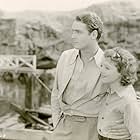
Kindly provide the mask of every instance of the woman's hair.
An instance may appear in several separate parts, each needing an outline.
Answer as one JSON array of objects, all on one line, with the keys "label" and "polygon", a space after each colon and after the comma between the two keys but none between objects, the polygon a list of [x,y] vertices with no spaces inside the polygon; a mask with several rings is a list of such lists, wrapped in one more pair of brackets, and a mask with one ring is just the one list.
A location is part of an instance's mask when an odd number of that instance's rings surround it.
[{"label": "woman's hair", "polygon": [[97,40],[99,40],[103,32],[103,23],[99,16],[98,17],[96,13],[88,12],[86,12],[81,14],[77,16],[76,15],[76,20],[81,22],[87,25],[87,28],[89,32],[90,33],[95,30],[97,30],[98,33]]},{"label": "woman's hair", "polygon": [[137,65],[135,57],[128,51],[119,47],[117,47],[115,48],[106,50],[104,54],[105,58],[110,58],[110,60],[114,63],[117,68],[118,71],[121,75],[122,76],[120,82],[122,86],[126,86],[130,84],[134,84],[134,83],[137,79]]}]

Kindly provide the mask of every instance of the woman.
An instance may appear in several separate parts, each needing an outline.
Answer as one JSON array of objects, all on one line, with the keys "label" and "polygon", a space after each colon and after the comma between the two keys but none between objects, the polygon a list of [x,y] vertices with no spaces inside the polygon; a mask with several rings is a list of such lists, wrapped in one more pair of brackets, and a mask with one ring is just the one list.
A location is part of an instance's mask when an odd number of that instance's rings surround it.
[{"label": "woman", "polygon": [[[101,79],[104,84],[107,84],[108,88],[106,93],[103,99],[103,104],[100,111],[98,119],[98,125],[97,127],[99,135],[99,139],[102,140],[132,140],[140,140],[140,106],[138,106],[138,104],[135,91],[132,85],[136,80],[136,69],[137,71],[136,61],[133,55],[129,52],[121,48],[113,48],[115,49],[106,50],[102,61],[101,68]],[[111,133],[109,132],[111,124],[117,125],[116,122],[120,119],[124,119],[123,123],[124,127],[129,133],[124,135],[125,136],[115,136]]]}]

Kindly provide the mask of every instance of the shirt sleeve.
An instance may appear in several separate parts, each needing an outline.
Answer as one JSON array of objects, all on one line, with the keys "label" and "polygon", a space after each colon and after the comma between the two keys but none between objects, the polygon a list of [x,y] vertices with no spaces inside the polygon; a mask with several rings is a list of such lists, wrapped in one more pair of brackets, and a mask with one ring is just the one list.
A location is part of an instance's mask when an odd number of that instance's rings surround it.
[{"label": "shirt sleeve", "polygon": [[134,140],[140,140],[140,106],[136,100],[131,102],[130,101],[127,105],[126,103],[124,114],[124,122],[129,131],[131,135],[131,139]]},{"label": "shirt sleeve", "polygon": [[58,98],[59,89],[58,84],[58,72],[60,68],[63,63],[62,62],[63,58],[62,60],[63,56],[63,54],[62,54],[57,64],[56,71],[55,79],[52,92],[51,95],[51,104],[52,116],[53,124],[54,128],[55,128],[60,118],[61,112],[61,110]]}]

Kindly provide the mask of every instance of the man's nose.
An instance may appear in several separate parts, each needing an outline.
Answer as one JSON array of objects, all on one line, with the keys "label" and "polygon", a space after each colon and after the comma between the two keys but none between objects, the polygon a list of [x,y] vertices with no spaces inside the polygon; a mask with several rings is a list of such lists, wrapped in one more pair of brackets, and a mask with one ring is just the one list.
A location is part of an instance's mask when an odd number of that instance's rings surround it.
[{"label": "man's nose", "polygon": [[73,33],[72,35],[72,39],[75,39],[75,35]]},{"label": "man's nose", "polygon": [[78,38],[77,37],[76,33],[72,33],[72,39]]}]

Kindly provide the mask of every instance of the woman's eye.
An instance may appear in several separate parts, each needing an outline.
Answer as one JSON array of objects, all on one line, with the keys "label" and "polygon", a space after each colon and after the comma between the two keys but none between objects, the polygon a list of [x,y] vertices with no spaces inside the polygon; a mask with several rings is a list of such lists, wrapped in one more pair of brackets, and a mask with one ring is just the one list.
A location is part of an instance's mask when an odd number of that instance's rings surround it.
[{"label": "woman's eye", "polygon": [[100,66],[101,67],[103,67],[102,63]]},{"label": "woman's eye", "polygon": [[109,67],[104,67],[108,70],[110,70]]},{"label": "woman's eye", "polygon": [[82,32],[78,31],[77,30],[77,34],[80,34]]}]

